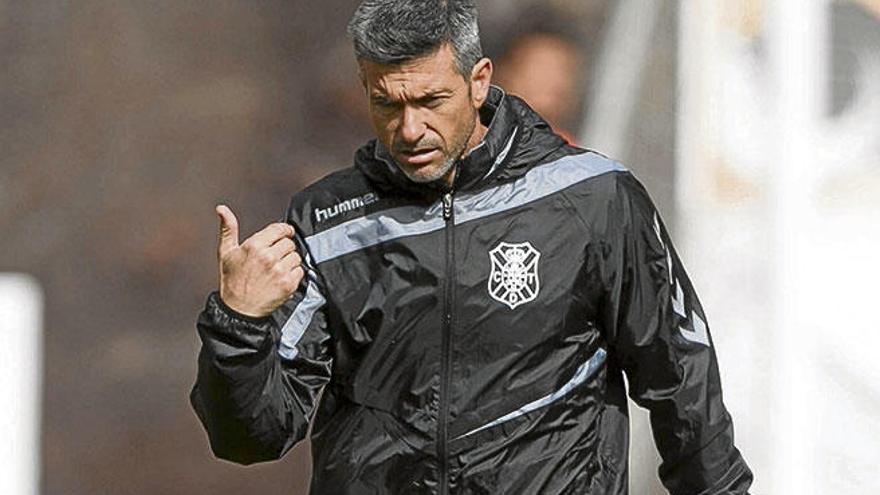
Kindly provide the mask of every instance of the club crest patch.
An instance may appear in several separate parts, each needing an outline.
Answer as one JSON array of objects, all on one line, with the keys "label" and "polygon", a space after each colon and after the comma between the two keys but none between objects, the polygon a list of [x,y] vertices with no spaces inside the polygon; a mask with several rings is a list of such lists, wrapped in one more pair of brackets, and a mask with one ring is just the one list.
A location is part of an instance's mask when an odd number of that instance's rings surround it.
[{"label": "club crest patch", "polygon": [[540,289],[540,284],[538,272],[538,262],[541,254],[528,242],[516,244],[501,242],[489,254],[491,265],[491,271],[488,284],[488,291],[492,298],[514,309],[518,306],[531,301],[537,297]]}]

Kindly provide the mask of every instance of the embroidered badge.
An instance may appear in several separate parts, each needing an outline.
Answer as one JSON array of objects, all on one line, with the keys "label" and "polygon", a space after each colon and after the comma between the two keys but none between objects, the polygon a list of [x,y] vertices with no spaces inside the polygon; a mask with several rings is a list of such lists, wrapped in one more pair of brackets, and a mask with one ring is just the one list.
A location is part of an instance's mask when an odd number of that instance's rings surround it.
[{"label": "embroidered badge", "polygon": [[528,242],[516,244],[502,242],[489,252],[491,264],[491,272],[489,277],[488,288],[491,297],[513,309],[520,305],[534,300],[538,295],[540,288],[538,272],[538,262],[541,254]]}]

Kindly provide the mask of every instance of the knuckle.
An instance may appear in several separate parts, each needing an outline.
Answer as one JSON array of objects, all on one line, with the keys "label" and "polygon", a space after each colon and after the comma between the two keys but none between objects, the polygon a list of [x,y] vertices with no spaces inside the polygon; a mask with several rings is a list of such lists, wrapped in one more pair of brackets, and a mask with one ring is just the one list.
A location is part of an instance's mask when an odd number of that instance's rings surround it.
[{"label": "knuckle", "polygon": [[256,258],[263,266],[270,267],[274,264],[274,258],[268,250],[263,249],[256,252]]},{"label": "knuckle", "polygon": [[293,231],[292,227],[288,224],[279,222],[272,225],[274,231],[281,235],[287,236],[292,235]]},{"label": "knuckle", "polygon": [[296,278],[289,275],[289,274],[282,279],[282,287],[286,292],[291,293],[295,291],[298,288],[300,280]]}]

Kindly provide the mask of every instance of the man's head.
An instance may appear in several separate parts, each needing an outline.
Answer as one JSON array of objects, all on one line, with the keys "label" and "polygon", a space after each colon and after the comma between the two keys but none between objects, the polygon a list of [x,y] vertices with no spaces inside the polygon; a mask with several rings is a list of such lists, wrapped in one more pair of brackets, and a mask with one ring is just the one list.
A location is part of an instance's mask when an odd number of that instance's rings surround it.
[{"label": "man's head", "polygon": [[[520,21],[515,31],[507,31],[499,49],[499,68],[495,77],[508,93],[521,97],[558,132],[565,134],[575,131],[581,120],[581,96],[584,92],[585,71],[584,60],[590,56],[582,40],[587,36],[595,36],[592,30],[583,31],[579,23],[572,20],[571,15],[544,3],[531,5],[519,13]],[[597,11],[590,16],[595,17],[602,16],[605,10]]]},{"label": "man's head", "polygon": [[582,54],[578,46],[562,36],[550,33],[530,33],[517,39],[501,60],[497,76],[500,83],[510,93],[524,98],[531,106],[558,131],[569,131],[577,125],[579,106]]},{"label": "man's head", "polygon": [[472,0],[365,0],[358,8],[349,25],[349,34],[352,39],[368,98],[372,122],[378,138],[388,148],[397,165],[414,182],[427,182],[450,177],[455,161],[479,142],[486,130],[479,122],[478,111],[487,97],[492,73],[492,63],[482,55],[475,7]]}]

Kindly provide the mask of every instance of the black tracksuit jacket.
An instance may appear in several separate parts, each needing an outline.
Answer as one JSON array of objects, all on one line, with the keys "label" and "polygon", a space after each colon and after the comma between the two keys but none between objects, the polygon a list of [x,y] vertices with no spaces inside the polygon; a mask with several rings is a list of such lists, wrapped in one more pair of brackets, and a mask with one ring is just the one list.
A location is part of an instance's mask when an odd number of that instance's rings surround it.
[{"label": "black tracksuit jacket", "polygon": [[482,144],[458,163],[454,187],[414,184],[401,174],[382,145],[373,140],[356,152],[355,166],[332,174],[293,196],[286,215],[307,265],[307,275],[293,299],[265,318],[249,318],[226,307],[214,292],[196,323],[202,344],[192,402],[218,457],[243,464],[278,459],[311,430],[313,461],[312,494],[627,494],[628,416],[624,372],[633,400],[650,411],[653,434],[663,460],[659,477],[675,495],[746,493],[753,476],[734,443],[732,422],[723,402],[718,368],[703,310],[647,192],[625,168],[602,155],[567,145],[524,102],[493,87],[480,116],[490,127]]}]

